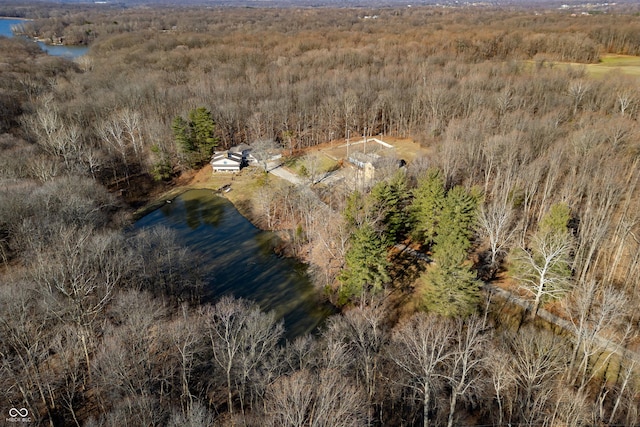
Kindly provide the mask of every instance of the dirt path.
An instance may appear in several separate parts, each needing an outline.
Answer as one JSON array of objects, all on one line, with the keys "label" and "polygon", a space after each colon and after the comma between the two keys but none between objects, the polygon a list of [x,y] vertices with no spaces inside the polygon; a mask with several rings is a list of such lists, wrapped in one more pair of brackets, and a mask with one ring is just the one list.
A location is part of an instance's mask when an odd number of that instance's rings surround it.
[{"label": "dirt path", "polygon": [[[508,303],[514,304],[522,308],[527,311],[532,309],[532,303],[516,295],[509,291],[488,282],[483,282],[482,289],[487,293],[491,295],[496,295],[503,299]],[[640,365],[640,353],[625,347],[616,342],[600,336],[596,336],[595,340],[599,347],[605,350],[616,354],[626,359],[634,361]],[[575,337],[575,331],[571,322],[554,314],[543,308],[539,308],[537,316],[551,324],[560,328]],[[396,244],[395,248],[416,258],[427,263],[431,263],[433,261],[425,254],[417,251],[403,244]]]},{"label": "dirt path", "polygon": [[287,181],[297,186],[303,185],[304,183],[302,179],[293,173],[282,167],[282,165],[278,165],[268,170],[269,173],[274,175]]},{"label": "dirt path", "polygon": [[[595,340],[602,349],[615,353],[624,358],[634,361],[640,365],[640,353],[624,347],[620,344],[600,336],[596,336]],[[506,290],[487,282],[483,282],[483,289],[486,293],[497,295],[510,303],[518,305],[526,311],[532,309],[532,303]],[[560,317],[548,311],[543,308],[539,308],[537,316],[551,324],[555,325],[575,337],[575,331],[572,324],[567,320]]]}]

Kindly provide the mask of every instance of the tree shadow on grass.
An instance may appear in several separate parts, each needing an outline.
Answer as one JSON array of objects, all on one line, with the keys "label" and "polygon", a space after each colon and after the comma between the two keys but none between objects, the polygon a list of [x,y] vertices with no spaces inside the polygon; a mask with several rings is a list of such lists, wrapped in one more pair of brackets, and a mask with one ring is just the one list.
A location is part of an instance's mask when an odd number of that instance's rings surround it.
[{"label": "tree shadow on grass", "polygon": [[403,251],[394,251],[391,257],[392,266],[389,272],[394,288],[397,288],[403,291],[410,291],[411,286],[426,269],[427,263],[418,259],[410,253]]},{"label": "tree shadow on grass", "polygon": [[392,267],[390,268],[389,275],[391,279],[391,284],[389,297],[390,301],[390,312],[398,316],[415,305],[415,284],[426,269],[427,263],[417,258],[411,253],[394,249],[391,256]]}]

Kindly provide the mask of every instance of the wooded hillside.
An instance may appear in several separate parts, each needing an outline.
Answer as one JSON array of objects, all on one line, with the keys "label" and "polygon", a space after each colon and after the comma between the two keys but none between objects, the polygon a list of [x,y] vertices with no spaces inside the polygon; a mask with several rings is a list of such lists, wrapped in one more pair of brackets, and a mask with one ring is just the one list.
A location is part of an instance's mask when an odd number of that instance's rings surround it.
[{"label": "wooded hillside", "polygon": [[[637,362],[603,349],[600,337],[637,353],[640,291],[639,114],[638,76],[615,73],[596,79],[581,64],[595,63],[607,53],[640,54],[640,22],[634,13],[573,16],[569,13],[416,7],[367,11],[351,9],[71,9],[24,25],[29,36],[90,44],[89,54],[74,63],[42,54],[31,43],[0,38],[0,147],[0,356],[0,385],[7,408],[28,408],[32,421],[45,425],[472,425],[476,424],[633,425],[639,422]],[[143,200],[153,186],[171,186],[171,180],[202,163],[214,146],[274,144],[283,152],[303,156],[320,143],[362,133],[412,138],[433,154],[402,167],[381,167],[370,185],[311,186],[313,193],[287,184],[266,184],[257,190],[251,214],[271,227],[290,230],[295,251],[311,258],[319,287],[345,312],[329,319],[320,333],[283,343],[283,325],[250,302],[223,297],[217,304],[201,304],[203,280],[190,253],[166,230],[126,231],[128,204]],[[533,304],[517,321],[487,302],[482,281],[507,289]],[[208,132],[195,157],[185,150],[188,127],[204,120]],[[567,331],[549,331],[535,313],[548,308],[571,323]],[[405,243],[436,262],[427,266],[396,252]]]}]

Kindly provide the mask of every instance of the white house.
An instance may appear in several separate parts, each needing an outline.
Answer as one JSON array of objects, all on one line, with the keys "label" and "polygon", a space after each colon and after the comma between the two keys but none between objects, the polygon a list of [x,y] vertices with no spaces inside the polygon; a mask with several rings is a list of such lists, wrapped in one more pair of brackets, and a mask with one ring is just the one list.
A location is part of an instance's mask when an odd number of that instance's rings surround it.
[{"label": "white house", "polygon": [[242,153],[240,153],[229,151],[222,151],[220,152],[215,152],[210,163],[214,172],[238,172],[245,163]]}]

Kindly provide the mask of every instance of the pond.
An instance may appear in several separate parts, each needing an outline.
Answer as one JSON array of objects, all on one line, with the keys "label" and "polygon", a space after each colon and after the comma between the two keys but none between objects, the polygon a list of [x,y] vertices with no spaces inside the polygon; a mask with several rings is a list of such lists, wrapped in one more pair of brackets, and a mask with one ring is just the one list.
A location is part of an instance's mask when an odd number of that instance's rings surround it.
[{"label": "pond", "polygon": [[[88,48],[84,46],[72,46],[48,45],[40,41],[36,42],[42,50],[53,56],[61,56],[70,59],[79,57],[87,53]],[[0,18],[0,36],[10,37],[14,36],[11,28],[24,22],[24,19],[12,18]]]},{"label": "pond", "polygon": [[231,295],[252,300],[258,303],[263,311],[274,311],[278,317],[284,319],[286,339],[290,339],[316,330],[323,320],[334,312],[330,305],[322,302],[307,273],[307,266],[294,259],[277,256],[274,251],[277,240],[274,233],[259,230],[236,210],[228,200],[215,194],[210,190],[190,190],[137,221],[134,228],[163,226],[175,231],[182,242],[202,257],[206,278],[208,295],[204,300],[213,302],[223,295]]}]

